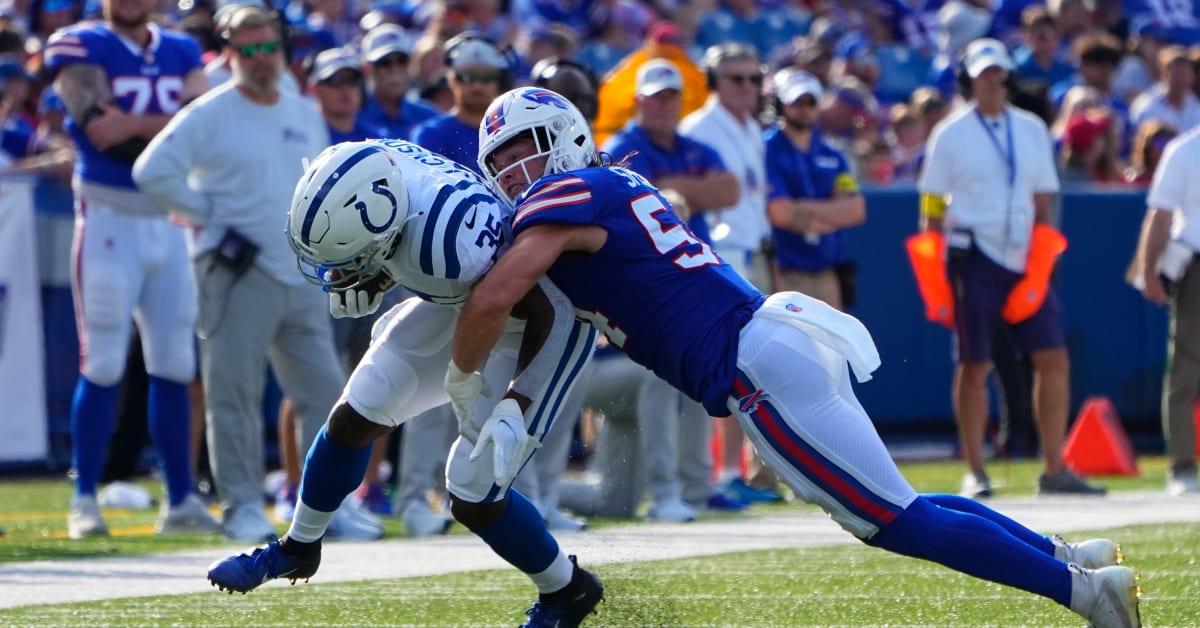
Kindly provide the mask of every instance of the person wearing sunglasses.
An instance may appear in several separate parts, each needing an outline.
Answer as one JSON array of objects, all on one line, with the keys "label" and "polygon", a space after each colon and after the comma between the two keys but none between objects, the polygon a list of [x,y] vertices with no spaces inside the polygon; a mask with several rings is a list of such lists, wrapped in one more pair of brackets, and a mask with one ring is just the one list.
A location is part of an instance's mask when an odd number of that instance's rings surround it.
[{"label": "person wearing sunglasses", "polygon": [[[228,40],[220,35],[228,30],[231,17],[242,4],[231,4],[220,9],[213,15],[213,25],[218,38],[222,43],[220,54],[207,63],[204,69],[210,88],[215,88],[224,84],[233,78],[232,69],[232,58],[237,55],[237,51],[233,50]],[[280,75],[279,88],[290,93],[299,93],[301,89],[301,83],[292,72],[285,72]],[[307,32],[307,26],[296,26],[293,32],[293,38],[299,31],[301,40],[306,38],[311,39],[311,33]],[[285,63],[284,55],[280,54],[278,58],[281,64]],[[293,55],[300,54],[303,50],[293,49]]]},{"label": "person wearing sunglasses", "polygon": [[[764,245],[770,235],[766,209],[766,170],[763,131],[756,118],[765,69],[755,49],[742,44],[724,44],[710,47],[700,62],[707,75],[710,95],[702,108],[684,117],[679,126],[681,135],[716,148],[725,167],[738,178],[740,193],[737,202],[709,213],[713,248],[743,277],[763,291],[771,288],[769,268]],[[721,466],[718,482],[733,497],[741,501],[777,501],[781,499],[773,473],[755,462],[750,479],[742,479],[741,462],[745,451],[744,438],[736,421],[717,419],[723,441]]]},{"label": "person wearing sunglasses", "polygon": [[[137,316],[149,379],[149,426],[162,462],[167,498],[158,530],[165,533],[214,531],[216,524],[193,493],[189,449],[189,383],[196,377],[192,338],[196,308],[184,232],[163,218],[155,200],[139,193],[131,177],[132,162],[183,104],[208,89],[198,46],[186,35],[166,31],[150,21],[153,0],[104,0],[103,20],[86,22],[57,31],[48,41],[43,57],[68,114],[66,129],[75,145],[77,158],[73,188],[77,205],[73,282],[82,358],[71,411],[73,465],[77,473],[68,519],[68,532],[71,539],[109,534],[97,503],[96,492],[116,417],[116,391],[124,372],[133,318]],[[24,72],[18,67],[8,74],[14,78]]]},{"label": "person wearing sunglasses", "polygon": [[[303,280],[286,239],[279,236],[286,225],[287,203],[307,161],[315,158],[329,143],[329,133],[319,113],[305,98],[278,88],[283,66],[279,24],[274,16],[258,6],[234,8],[223,34],[231,51],[232,80],[197,100],[168,123],[135,164],[133,176],[139,188],[165,211],[194,225],[193,268],[200,305],[197,326],[207,414],[208,447],[215,486],[224,505],[223,533],[233,541],[254,542],[276,536],[263,508],[264,460],[261,409],[265,369],[269,360],[280,379],[283,392],[296,406],[299,451],[307,451],[347,378],[338,359],[326,310],[327,296]],[[361,521],[349,513],[358,511],[349,504],[338,521],[355,530],[365,530],[354,538],[376,538],[383,533],[377,522]]]},{"label": "person wearing sunglasses", "polygon": [[448,112],[425,122],[413,130],[412,139],[414,143],[448,157],[467,168],[480,172],[476,157],[478,145],[478,129],[488,105],[505,89],[511,70],[508,55],[491,39],[475,34],[463,34],[453,38],[445,43],[445,62],[449,89],[453,95],[453,106]]},{"label": "person wearing sunglasses", "polygon": [[362,53],[368,90],[368,96],[359,115],[359,120],[365,127],[381,129],[384,138],[409,140],[412,136],[412,130],[421,123],[437,116],[438,112],[430,106],[408,97],[412,79],[409,67],[414,48],[413,38],[407,31],[394,24],[382,24],[370,30],[363,39]]},{"label": "person wearing sunglasses", "polygon": [[383,131],[366,126],[357,115],[363,103],[364,87],[364,73],[360,58],[347,48],[335,48],[323,51],[315,57],[309,77],[310,88],[330,133],[331,145],[349,141],[359,141],[382,136]]}]

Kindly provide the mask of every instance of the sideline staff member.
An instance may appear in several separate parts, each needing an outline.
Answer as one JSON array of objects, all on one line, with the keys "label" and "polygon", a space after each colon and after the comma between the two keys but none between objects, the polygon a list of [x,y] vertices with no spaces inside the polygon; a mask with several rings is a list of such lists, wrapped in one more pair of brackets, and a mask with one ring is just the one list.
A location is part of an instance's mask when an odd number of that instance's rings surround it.
[{"label": "sideline staff member", "polygon": [[[921,193],[921,230],[944,233],[947,245],[948,275],[954,289],[956,370],[952,393],[961,447],[969,469],[961,492],[970,497],[988,497],[992,491],[982,454],[988,404],[985,382],[990,369],[991,341],[1000,326],[1007,324],[1002,315],[1008,297],[1026,271],[1035,225],[1049,222],[1052,197],[1059,188],[1048,130],[1039,118],[1007,104],[1009,74],[1014,66],[1004,46],[997,40],[981,39],[968,45],[960,71],[960,84],[969,89],[974,99],[934,128],[919,186]],[[1039,493],[1103,494],[1105,489],[1089,485],[1065,467],[1062,457],[1069,402],[1069,365],[1058,298],[1049,288],[1043,304],[1032,316],[1010,327],[1015,344],[1031,356],[1035,374],[1035,415],[1043,448],[1044,470],[1039,479]]]},{"label": "sideline staff member", "polygon": [[[1197,481],[1196,452],[1196,431],[1193,419],[1195,402],[1200,396],[1200,328],[1195,324],[1200,318],[1200,265],[1194,252],[1200,248],[1200,187],[1193,182],[1192,175],[1200,161],[1200,131],[1194,130],[1169,143],[1154,176],[1147,200],[1149,210],[1145,219],[1138,253],[1144,285],[1142,292],[1146,299],[1158,305],[1170,304],[1169,368],[1164,382],[1162,404],[1163,432],[1167,442],[1169,461],[1167,492],[1173,496],[1200,493]],[[1170,296],[1164,284],[1163,275],[1173,280]]]}]

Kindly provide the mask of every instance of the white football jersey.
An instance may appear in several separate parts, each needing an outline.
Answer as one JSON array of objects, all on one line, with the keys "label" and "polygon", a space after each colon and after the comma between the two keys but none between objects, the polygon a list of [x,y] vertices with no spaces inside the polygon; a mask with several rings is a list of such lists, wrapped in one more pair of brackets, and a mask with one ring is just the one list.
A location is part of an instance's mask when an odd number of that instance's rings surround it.
[{"label": "white football jersey", "polygon": [[492,194],[478,174],[444,157],[404,140],[375,140],[388,147],[395,156],[408,192],[410,213],[395,252],[384,262],[388,272],[399,284],[426,300],[439,304],[460,305],[466,301],[471,285],[487,272],[511,239],[512,207]]}]

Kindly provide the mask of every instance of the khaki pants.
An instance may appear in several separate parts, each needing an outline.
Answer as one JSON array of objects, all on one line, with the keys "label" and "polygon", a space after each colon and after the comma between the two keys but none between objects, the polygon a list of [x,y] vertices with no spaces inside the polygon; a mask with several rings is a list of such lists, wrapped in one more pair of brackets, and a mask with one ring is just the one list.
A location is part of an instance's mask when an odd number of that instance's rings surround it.
[{"label": "khaki pants", "polygon": [[1168,368],[1164,383],[1163,402],[1163,433],[1166,440],[1170,474],[1175,477],[1193,477],[1196,472],[1196,434],[1194,420],[1194,406],[1200,395],[1200,262],[1193,260],[1176,286],[1176,291],[1170,305],[1170,324],[1168,344]]},{"label": "khaki pants", "polygon": [[831,267],[824,270],[815,272],[781,269],[779,273],[779,291],[794,291],[823,301],[835,308],[841,310],[842,306],[841,290],[837,275]]}]

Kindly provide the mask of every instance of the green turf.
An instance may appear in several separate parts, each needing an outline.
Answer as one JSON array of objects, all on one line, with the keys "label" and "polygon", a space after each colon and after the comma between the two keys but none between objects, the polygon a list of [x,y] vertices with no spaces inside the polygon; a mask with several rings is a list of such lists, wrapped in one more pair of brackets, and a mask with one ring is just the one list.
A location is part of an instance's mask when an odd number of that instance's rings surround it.
[{"label": "green turf", "polygon": [[[936,565],[901,557],[860,545],[736,553],[711,557],[600,566],[597,570],[606,583],[608,599],[586,626],[1034,626],[1081,626],[1081,618],[1048,600],[958,574]],[[529,581],[513,570],[404,579],[333,584],[308,583],[289,587],[269,587],[244,596],[212,593],[0,610],[0,625],[102,625],[125,626],[190,625],[364,625],[485,626],[517,624],[530,600]],[[1144,593],[1142,609],[1145,626],[1200,626],[1200,552],[1195,541],[1200,535],[1200,524],[1162,524],[1094,531],[1123,540],[1128,563],[1140,571]]]},{"label": "green turf", "polygon": [[[0,524],[8,533],[0,539],[0,563],[42,559],[144,554],[164,551],[232,545],[219,536],[155,536],[152,527],[157,515],[156,511],[105,510],[106,519],[114,533],[113,537],[72,541],[66,538],[66,514],[72,486],[65,480],[20,480],[0,483]],[[956,492],[964,470],[960,461],[902,463],[899,468],[920,492]],[[1008,463],[994,460],[988,467],[1000,497],[1032,494],[1041,465],[1036,461],[1024,460]],[[1141,476],[1132,478],[1104,478],[1099,481],[1114,490],[1152,489],[1161,490],[1165,484],[1165,457],[1140,457]],[[386,537],[402,537],[405,529],[398,518],[389,518],[384,520]],[[790,503],[781,505],[755,506],[753,510],[764,513],[811,507],[801,504]],[[147,480],[141,483],[156,496],[161,498],[161,484]],[[597,519],[589,522],[594,528],[623,523],[610,520]],[[705,513],[703,519],[730,516]],[[454,526],[455,533],[466,534],[460,526]],[[277,525],[277,531],[282,534],[287,526]]]}]

